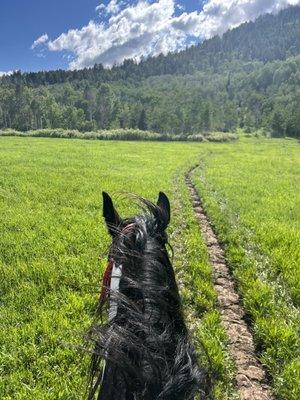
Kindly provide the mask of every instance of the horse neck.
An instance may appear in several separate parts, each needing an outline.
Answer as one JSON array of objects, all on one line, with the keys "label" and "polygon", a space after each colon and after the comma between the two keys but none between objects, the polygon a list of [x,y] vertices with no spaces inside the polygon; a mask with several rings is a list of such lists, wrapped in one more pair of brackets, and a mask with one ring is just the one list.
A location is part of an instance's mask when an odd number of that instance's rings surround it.
[{"label": "horse neck", "polygon": [[[142,257],[130,258],[126,261],[129,263],[129,278],[136,282],[136,286],[138,290],[134,291],[134,298],[143,302],[143,308],[144,320],[150,325],[157,326],[157,321],[160,320],[160,330],[171,325],[181,332],[186,329],[183,320],[181,309],[181,303],[177,285],[173,268],[168,256],[166,249],[161,247],[158,243],[155,243],[151,238],[146,242],[145,251]],[[130,295],[130,291],[126,289],[126,295]],[[126,274],[126,264],[123,270]]]}]

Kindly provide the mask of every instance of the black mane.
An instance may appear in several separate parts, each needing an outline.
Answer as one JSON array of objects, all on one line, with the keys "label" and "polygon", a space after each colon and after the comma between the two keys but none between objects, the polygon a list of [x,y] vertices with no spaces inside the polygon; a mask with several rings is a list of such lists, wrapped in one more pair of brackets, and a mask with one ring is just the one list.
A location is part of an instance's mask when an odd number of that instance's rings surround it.
[{"label": "black mane", "polygon": [[104,194],[104,216],[113,240],[109,254],[109,259],[122,266],[122,276],[120,280],[119,291],[110,293],[110,299],[117,302],[117,315],[109,322],[91,327],[90,336],[95,344],[91,367],[91,382],[89,399],[108,400],[183,400],[194,399],[196,393],[201,393],[206,398],[202,389],[207,385],[205,372],[199,368],[194,347],[190,342],[188,333],[183,317],[182,308],[174,273],[166,248],[167,238],[165,231],[170,218],[168,203],[158,202],[158,206],[145,199],[141,199],[144,214],[123,221],[116,212],[108,195]]}]

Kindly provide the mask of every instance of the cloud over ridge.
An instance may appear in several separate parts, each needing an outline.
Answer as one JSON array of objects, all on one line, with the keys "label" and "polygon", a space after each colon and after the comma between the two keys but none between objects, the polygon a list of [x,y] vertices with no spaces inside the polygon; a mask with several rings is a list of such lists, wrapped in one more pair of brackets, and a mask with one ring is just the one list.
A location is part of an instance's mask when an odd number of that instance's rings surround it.
[{"label": "cloud over ridge", "polygon": [[[115,64],[120,64],[126,59],[131,58],[139,61],[144,57],[167,53],[185,48],[188,38],[193,38],[197,40],[206,39],[218,34],[222,34],[226,31],[239,25],[244,22],[253,20],[264,13],[275,13],[291,5],[300,5],[300,0],[206,0],[202,10],[190,12],[185,12],[180,1],[170,0],[158,0],[150,2],[149,0],[139,0],[129,5],[125,0],[111,0],[107,6],[100,4],[96,9],[100,20],[93,20],[80,29],[72,29],[50,41],[46,33],[32,43],[32,49],[41,45],[46,45],[50,51],[66,51],[73,54],[74,58],[68,66],[72,69],[78,69],[92,66],[96,63],[101,63],[106,66],[110,67]],[[106,15],[105,20],[101,15]]]}]

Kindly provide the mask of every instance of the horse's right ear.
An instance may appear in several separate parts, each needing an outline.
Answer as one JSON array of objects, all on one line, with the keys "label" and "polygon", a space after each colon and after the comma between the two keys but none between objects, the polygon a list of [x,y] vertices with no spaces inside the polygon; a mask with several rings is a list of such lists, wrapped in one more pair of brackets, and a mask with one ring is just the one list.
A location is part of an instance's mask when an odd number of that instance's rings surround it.
[{"label": "horse's right ear", "polygon": [[118,226],[121,224],[121,219],[118,214],[113,205],[112,199],[111,198],[106,192],[102,192],[103,200],[103,216],[105,219],[106,223],[109,233],[113,236],[116,234]]},{"label": "horse's right ear", "polygon": [[159,192],[159,196],[158,199],[157,204],[161,211],[160,220],[159,222],[161,229],[165,230],[167,227],[170,221],[170,203],[168,198],[165,193],[161,192]]}]

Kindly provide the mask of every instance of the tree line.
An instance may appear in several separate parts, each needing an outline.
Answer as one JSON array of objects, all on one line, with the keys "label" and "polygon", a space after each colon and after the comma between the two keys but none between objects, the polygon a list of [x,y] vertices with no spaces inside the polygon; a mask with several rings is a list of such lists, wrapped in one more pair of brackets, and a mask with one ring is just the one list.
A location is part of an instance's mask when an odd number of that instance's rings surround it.
[{"label": "tree line", "polygon": [[222,38],[217,37],[179,53],[149,59],[137,64],[129,60],[109,70],[98,64],[94,68],[77,71],[55,71],[32,73],[17,72],[0,80],[0,129],[10,128],[25,131],[34,129],[53,128],[76,129],[83,131],[106,129],[128,128],[177,134],[209,132],[214,130],[229,131],[242,128],[248,132],[260,128],[270,131],[275,136],[285,135],[299,137],[300,117],[300,7],[291,7],[274,16],[268,15],[224,34]]}]

